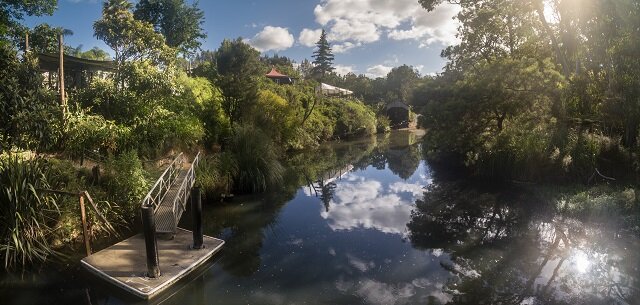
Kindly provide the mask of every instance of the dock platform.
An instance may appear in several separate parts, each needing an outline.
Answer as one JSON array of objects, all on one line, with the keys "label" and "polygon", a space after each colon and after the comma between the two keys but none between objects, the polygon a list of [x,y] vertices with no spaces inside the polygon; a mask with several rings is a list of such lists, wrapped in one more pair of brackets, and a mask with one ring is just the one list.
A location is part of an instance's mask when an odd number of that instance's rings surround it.
[{"label": "dock platform", "polygon": [[159,278],[150,278],[146,276],[147,269],[144,237],[141,233],[82,259],[81,263],[89,271],[119,287],[143,299],[149,299],[168,288],[176,282],[204,263],[222,248],[225,241],[204,235],[204,248],[197,250],[190,248],[193,242],[192,232],[178,227],[174,238],[170,240],[158,238],[157,243],[161,274]]}]

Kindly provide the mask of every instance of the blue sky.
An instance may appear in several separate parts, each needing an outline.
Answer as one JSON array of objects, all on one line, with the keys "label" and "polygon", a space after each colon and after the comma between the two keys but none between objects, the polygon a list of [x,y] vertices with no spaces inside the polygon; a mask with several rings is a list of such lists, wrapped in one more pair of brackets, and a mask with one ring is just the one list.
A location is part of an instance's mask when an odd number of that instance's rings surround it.
[{"label": "blue sky", "polygon": [[[298,62],[306,58],[310,59],[321,28],[326,30],[335,55],[334,63],[340,73],[353,72],[374,77],[383,76],[393,67],[405,64],[414,66],[423,74],[437,73],[443,68],[444,60],[439,56],[442,49],[448,45],[456,43],[455,33],[457,22],[452,17],[459,11],[455,5],[444,5],[432,12],[427,12],[419,6],[416,0],[291,0],[249,1],[201,0],[199,6],[205,13],[204,29],[208,36],[203,42],[202,49],[216,49],[223,39],[242,37],[263,53],[284,55]],[[92,26],[93,22],[100,18],[102,1],[92,0],[58,0],[58,10],[51,16],[25,18],[25,24],[32,27],[40,23],[48,23],[53,26],[61,26],[73,31],[74,35],[67,37],[65,42],[73,46],[83,45],[84,51],[96,46],[112,52],[104,43],[94,38]]]}]

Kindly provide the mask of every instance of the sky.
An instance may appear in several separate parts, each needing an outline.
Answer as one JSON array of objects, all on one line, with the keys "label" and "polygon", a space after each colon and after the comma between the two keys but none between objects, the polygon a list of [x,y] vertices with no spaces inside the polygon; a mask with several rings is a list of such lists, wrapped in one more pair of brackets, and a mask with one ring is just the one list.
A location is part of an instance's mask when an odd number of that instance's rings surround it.
[{"label": "sky", "polygon": [[[438,73],[442,70],[445,62],[440,56],[442,49],[458,42],[455,33],[458,24],[454,17],[459,10],[459,6],[444,4],[432,12],[427,12],[414,0],[254,0],[202,0],[197,4],[205,13],[203,28],[207,35],[201,49],[216,50],[223,40],[241,37],[264,54],[286,56],[299,63],[305,58],[310,60],[321,30],[326,29],[335,57],[334,66],[339,74],[353,73],[376,77],[384,76],[394,67],[406,64],[414,67],[423,75]],[[58,0],[58,8],[52,16],[26,17],[24,23],[31,27],[43,23],[70,29],[74,34],[65,38],[65,43],[72,46],[82,45],[85,51],[97,46],[113,54],[111,49],[93,36],[93,22],[101,17],[102,0]]]}]

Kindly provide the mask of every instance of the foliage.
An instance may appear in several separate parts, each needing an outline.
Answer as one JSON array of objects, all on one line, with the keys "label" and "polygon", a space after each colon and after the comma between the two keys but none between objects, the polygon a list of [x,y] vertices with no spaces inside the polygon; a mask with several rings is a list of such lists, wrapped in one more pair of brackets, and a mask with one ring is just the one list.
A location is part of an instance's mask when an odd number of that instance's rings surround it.
[{"label": "foliage", "polygon": [[250,125],[236,128],[230,146],[230,151],[235,159],[238,167],[238,172],[234,179],[237,190],[244,192],[261,192],[272,186],[276,186],[283,180],[284,168],[278,160],[279,153],[277,149],[263,131],[256,127]]},{"label": "foliage", "polygon": [[88,114],[80,110],[72,113],[68,116],[65,134],[65,142],[64,149],[67,154],[76,159],[82,157],[89,152],[97,151],[102,155],[113,153],[128,145],[131,134],[131,129],[123,126],[118,126],[114,121],[106,120],[103,116]]},{"label": "foliage", "polygon": [[391,129],[391,122],[387,116],[383,115],[378,115],[376,118],[376,132],[378,133],[382,133],[389,132]]},{"label": "foliage", "polygon": [[334,58],[330,45],[327,40],[327,35],[324,29],[322,29],[321,36],[316,44],[317,50],[314,51],[312,57],[314,58],[313,63],[312,73],[316,79],[323,79],[327,73],[331,72],[335,69],[332,65]]},{"label": "foliage", "polygon": [[147,59],[157,63],[166,63],[171,61],[174,56],[174,51],[165,44],[165,39],[162,35],[155,32],[153,26],[149,23],[135,19],[131,10],[132,4],[126,0],[108,0],[103,3],[102,13],[102,17],[94,23],[95,37],[103,41],[115,51],[115,60],[120,67],[125,61]]},{"label": "foliage", "polygon": [[55,253],[49,243],[49,235],[52,231],[53,219],[58,213],[57,198],[40,190],[53,188],[49,166],[43,158],[29,158],[16,154],[0,155],[0,256],[3,260],[5,269],[11,269],[24,268],[32,263],[43,262],[51,255]]},{"label": "foliage", "polygon": [[142,167],[142,163],[138,157],[136,151],[131,150],[110,158],[106,164],[105,169],[104,185],[109,191],[107,201],[115,203],[123,210],[122,214],[130,221],[137,215],[142,200],[151,186],[146,177],[147,173]]},{"label": "foliage", "polygon": [[190,55],[198,49],[201,44],[200,40],[206,37],[202,28],[204,20],[204,13],[197,6],[197,2],[191,5],[187,5],[184,0],[141,0],[136,5],[134,13],[134,17],[139,20],[145,21],[153,25],[156,31],[160,33],[165,37],[167,45],[178,50],[186,55]]},{"label": "foliage", "polygon": [[223,105],[225,113],[230,120],[231,126],[240,120],[243,113],[242,110],[250,108],[256,99],[258,89],[257,84],[265,69],[260,63],[259,52],[238,38],[235,40],[224,40],[219,48],[215,53],[215,61],[218,74],[218,78],[213,80],[223,93],[224,101]]},{"label": "foliage", "polygon": [[[586,181],[599,170],[609,170],[617,176],[630,178],[629,169],[634,169],[640,129],[640,114],[638,104],[640,76],[637,72],[640,62],[635,55],[638,51],[640,7],[633,1],[604,2],[591,0],[581,3],[578,9],[568,1],[545,2],[497,1],[461,1],[459,44],[447,48],[442,54],[449,61],[444,72],[418,88],[412,99],[423,104],[423,124],[430,130],[425,137],[429,155],[442,159],[451,155],[479,175],[503,179],[543,180],[548,178]],[[419,1],[426,9],[431,10],[446,0]],[[547,21],[544,3],[555,17]]]},{"label": "foliage", "polygon": [[353,137],[376,134],[376,116],[374,112],[360,101],[350,99],[329,98],[324,101],[323,112],[326,116],[333,119],[335,125],[333,135],[338,138]]},{"label": "foliage", "polygon": [[127,142],[131,148],[137,148],[140,153],[150,156],[154,156],[170,148],[177,147],[187,148],[202,142],[206,134],[209,139],[216,139],[225,134],[227,120],[221,113],[221,99],[217,89],[204,79],[193,79],[186,76],[184,72],[171,69],[160,70],[150,62],[141,61],[123,64],[118,78],[127,84],[126,88],[118,89],[113,80],[96,80],[87,88],[79,91],[73,98],[82,106],[91,108],[93,112],[115,122],[119,126],[125,127],[131,130],[131,136]]},{"label": "foliage", "polygon": [[412,67],[405,65],[393,68],[387,75],[386,81],[388,90],[393,93],[392,99],[401,100],[399,101],[407,102],[408,101],[412,91],[420,77],[419,72]]},{"label": "foliage", "polygon": [[17,58],[17,54],[6,46],[0,45],[0,65],[4,68],[0,69],[0,122],[0,133],[2,140],[0,144],[0,150],[11,148],[12,146],[24,148],[43,149],[54,147],[60,136],[62,115],[56,101],[54,93],[41,87],[42,77],[39,72],[34,58],[27,56],[21,61]]},{"label": "foliage", "polygon": [[96,60],[101,60],[105,61],[111,59],[110,54],[96,46],[89,50],[82,52],[79,53],[78,56],[79,57],[87,59]]},{"label": "foliage", "polygon": [[3,1],[0,5],[0,44],[3,44],[2,40],[8,33],[12,29],[19,27],[18,21],[23,19],[24,15],[33,16],[51,15],[56,7],[57,5],[57,0],[12,0],[10,1]]}]

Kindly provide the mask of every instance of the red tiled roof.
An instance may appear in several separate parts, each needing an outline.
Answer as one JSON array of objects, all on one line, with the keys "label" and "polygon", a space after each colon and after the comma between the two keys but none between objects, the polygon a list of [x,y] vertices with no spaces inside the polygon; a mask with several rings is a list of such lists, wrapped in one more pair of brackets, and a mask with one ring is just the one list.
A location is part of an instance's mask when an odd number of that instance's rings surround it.
[{"label": "red tiled roof", "polygon": [[290,77],[279,72],[274,68],[272,68],[272,70],[264,76],[269,77],[279,78],[282,77]]}]

